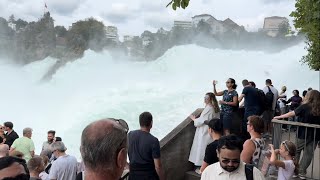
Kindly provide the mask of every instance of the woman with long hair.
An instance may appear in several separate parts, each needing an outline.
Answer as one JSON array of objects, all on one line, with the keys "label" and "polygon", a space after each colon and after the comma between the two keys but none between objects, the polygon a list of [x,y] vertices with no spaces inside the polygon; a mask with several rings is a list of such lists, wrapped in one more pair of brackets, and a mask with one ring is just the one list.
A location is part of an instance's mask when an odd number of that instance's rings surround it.
[{"label": "woman with long hair", "polygon": [[[299,161],[302,149],[304,151],[303,156],[300,162],[299,173],[299,177],[304,180],[305,178],[306,171],[312,160],[315,148],[316,148],[316,144],[320,139],[320,130],[318,129],[314,133],[314,128],[298,127],[297,149],[297,153],[296,160]],[[304,123],[315,124],[320,125],[320,92],[316,90],[310,90],[306,95],[305,99],[300,106],[293,111],[287,113],[283,115],[274,117],[274,119],[278,119],[287,118],[291,117],[298,116],[298,121]]]},{"label": "woman with long hair", "polygon": [[194,126],[196,127],[196,131],[194,137],[192,146],[189,157],[189,161],[193,163],[196,167],[200,167],[204,158],[206,146],[210,143],[212,142],[212,140],[208,132],[208,126],[203,123],[207,120],[210,120],[214,118],[219,118],[220,114],[219,115],[220,110],[215,95],[211,92],[207,92],[204,98],[205,107],[201,114],[199,118],[197,118],[193,115],[190,115],[190,117],[194,122]]},{"label": "woman with long hair", "polygon": [[215,79],[213,82],[214,94],[217,96],[223,96],[223,99],[219,101],[219,104],[221,104],[221,110],[220,119],[222,122],[224,131],[224,135],[229,135],[232,124],[232,112],[236,111],[237,107],[239,106],[238,99],[238,94],[236,90],[237,86],[235,81],[233,78],[229,78],[226,82],[226,85],[227,89],[223,91],[217,92],[216,87],[217,82]]}]

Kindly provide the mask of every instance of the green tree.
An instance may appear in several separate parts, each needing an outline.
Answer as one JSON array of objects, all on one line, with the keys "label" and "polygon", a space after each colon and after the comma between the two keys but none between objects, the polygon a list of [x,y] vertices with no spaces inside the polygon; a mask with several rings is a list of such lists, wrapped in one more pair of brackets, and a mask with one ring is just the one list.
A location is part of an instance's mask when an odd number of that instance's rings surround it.
[{"label": "green tree", "polygon": [[167,4],[166,8],[167,7],[171,5],[174,10],[176,10],[176,8],[181,8],[185,9],[189,4],[190,0],[172,0]]},{"label": "green tree", "polygon": [[97,51],[98,51],[102,50],[106,41],[106,34],[105,25],[101,22],[93,18],[88,18],[90,19],[82,20],[78,21],[72,25],[71,29],[68,32],[67,38],[68,44],[69,49],[74,50],[82,54],[85,50],[90,49]]},{"label": "green tree", "polygon": [[59,37],[65,37],[67,34],[67,29],[63,26],[56,26],[55,28],[55,32],[58,38]]},{"label": "green tree", "polygon": [[15,18],[13,14],[9,16],[9,18],[8,22],[11,23],[9,22],[14,23],[15,22]]},{"label": "green tree", "polygon": [[17,30],[25,28],[28,24],[28,22],[23,20],[19,18],[16,22],[15,20],[16,28]]},{"label": "green tree", "polygon": [[307,55],[302,57],[302,62],[307,63],[311,69],[318,70],[320,69],[320,13],[320,1],[318,0],[297,0],[295,5],[296,9],[296,10],[291,13],[290,16],[294,18],[294,26],[301,32],[305,34],[307,38],[306,47],[308,53]]},{"label": "green tree", "polygon": [[291,28],[288,21],[284,21],[277,27],[279,27],[278,34],[278,36],[283,37],[288,34],[289,34],[289,33],[291,29]]}]

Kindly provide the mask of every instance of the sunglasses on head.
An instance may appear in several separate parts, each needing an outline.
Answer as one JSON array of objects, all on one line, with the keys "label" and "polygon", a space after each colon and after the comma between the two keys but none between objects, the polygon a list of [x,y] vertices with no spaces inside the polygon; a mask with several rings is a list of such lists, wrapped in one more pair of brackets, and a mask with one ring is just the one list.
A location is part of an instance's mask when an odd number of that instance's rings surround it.
[{"label": "sunglasses on head", "polygon": [[221,161],[221,162],[225,164],[229,164],[231,162],[235,164],[239,164],[240,162],[240,160],[238,159],[225,159]]},{"label": "sunglasses on head", "polygon": [[127,134],[129,130],[129,127],[125,120],[121,119],[109,118],[107,118],[114,121],[118,123]]},{"label": "sunglasses on head", "polygon": [[284,145],[286,150],[289,151],[289,149],[286,143],[286,141],[282,141],[284,142],[280,143]]}]

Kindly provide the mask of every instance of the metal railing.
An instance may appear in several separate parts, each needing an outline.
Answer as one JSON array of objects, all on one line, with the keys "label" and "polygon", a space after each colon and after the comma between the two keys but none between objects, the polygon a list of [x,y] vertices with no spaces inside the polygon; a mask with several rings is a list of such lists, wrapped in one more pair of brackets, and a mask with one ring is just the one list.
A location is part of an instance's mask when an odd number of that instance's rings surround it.
[{"label": "metal railing", "polygon": [[[306,168],[308,168],[307,177],[313,179],[320,179],[320,157],[317,147],[319,142],[320,130],[320,125],[304,123],[288,121],[284,120],[272,120],[273,125],[272,142],[275,148],[279,148],[282,141],[284,140],[288,140],[296,144],[298,157],[297,161],[300,162],[301,157],[306,155],[307,145],[309,152],[312,147],[312,152],[308,156],[310,157],[303,157],[306,159],[304,163],[308,164]],[[300,146],[300,154],[298,151],[299,148],[298,145]],[[310,159],[311,161],[311,168],[310,165]],[[317,166],[314,166],[316,162]],[[303,145],[303,150],[302,147],[302,143]],[[312,159],[309,158],[312,156]],[[300,138],[303,137],[303,139]]]}]

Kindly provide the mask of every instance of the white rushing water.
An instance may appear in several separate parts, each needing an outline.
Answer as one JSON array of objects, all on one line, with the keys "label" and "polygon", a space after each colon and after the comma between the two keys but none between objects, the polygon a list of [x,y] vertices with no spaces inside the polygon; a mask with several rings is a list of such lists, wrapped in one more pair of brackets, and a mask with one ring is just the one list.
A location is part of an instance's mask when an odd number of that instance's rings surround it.
[{"label": "white rushing water", "polygon": [[68,64],[57,71],[50,82],[40,82],[41,78],[56,61],[50,58],[21,67],[0,61],[0,81],[1,85],[0,98],[0,123],[11,120],[15,125],[14,129],[21,135],[23,127],[32,127],[34,131],[32,137],[36,145],[36,153],[40,153],[42,142],[46,140],[46,132],[51,129],[57,130],[57,135],[62,138],[68,148],[68,153],[80,157],[79,149],[80,137],[83,128],[89,123],[95,120],[106,117],[122,118],[128,122],[131,130],[138,128],[138,115],[144,111],[150,111],[154,117],[154,127],[152,131],[159,139],[163,137],[197,108],[202,107],[204,94],[212,90],[212,79],[218,79],[218,89],[223,90],[228,77],[235,78],[239,86],[237,90],[240,94],[242,90],[241,82],[244,78],[255,81],[259,88],[263,87],[266,78],[271,78],[276,88],[280,89],[283,84],[287,86],[289,96],[294,88],[301,92],[309,86],[319,90],[319,72],[309,70],[307,66],[299,62],[301,56],[305,55],[304,44],[300,44],[279,53],[271,54],[256,52],[221,50],[213,50],[191,45],[175,47],[171,49],[164,55],[156,61],[150,62],[131,62],[124,60],[114,60],[107,52],[100,54],[88,51],[82,59]]}]

